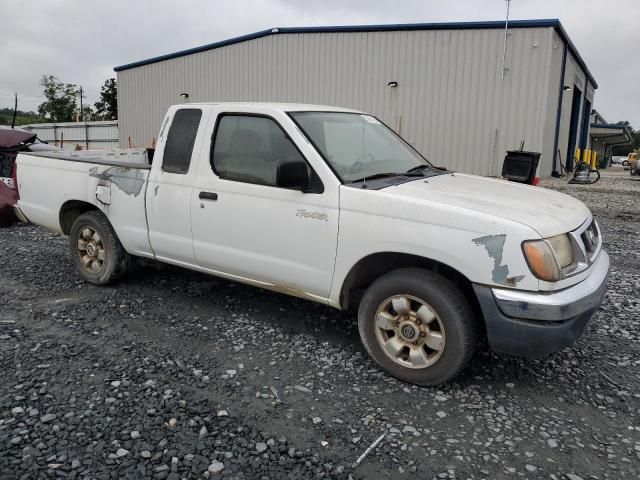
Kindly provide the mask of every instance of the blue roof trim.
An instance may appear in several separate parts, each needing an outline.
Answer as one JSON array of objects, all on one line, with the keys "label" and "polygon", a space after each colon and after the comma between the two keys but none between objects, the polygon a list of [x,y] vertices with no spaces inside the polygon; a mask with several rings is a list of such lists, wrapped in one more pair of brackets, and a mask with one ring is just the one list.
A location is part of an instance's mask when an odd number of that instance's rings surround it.
[{"label": "blue roof trim", "polygon": [[269,29],[228,39],[221,41],[197,47],[155,57],[114,67],[114,71],[117,72],[163,61],[206,51],[242,42],[259,38],[270,35],[273,33],[272,29]]},{"label": "blue roof trim", "polygon": [[[364,25],[323,26],[303,27],[278,27],[232,38],[209,44],[118,66],[113,69],[117,72],[197,53],[264,37],[270,35],[284,34],[315,33],[374,32],[421,30],[452,30],[475,29],[502,29],[505,25],[505,21],[483,21],[479,22],[458,22]],[[597,85],[586,65],[558,19],[535,19],[533,20],[511,20],[508,25],[512,28],[528,28],[547,27],[554,28],[567,43],[569,50],[586,73],[593,86],[597,89]]]}]

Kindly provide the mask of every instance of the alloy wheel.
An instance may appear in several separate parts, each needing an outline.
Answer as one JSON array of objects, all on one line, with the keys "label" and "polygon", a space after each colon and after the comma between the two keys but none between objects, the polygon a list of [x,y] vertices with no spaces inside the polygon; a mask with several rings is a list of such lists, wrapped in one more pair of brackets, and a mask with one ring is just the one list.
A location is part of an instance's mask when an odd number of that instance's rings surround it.
[{"label": "alloy wheel", "polygon": [[426,368],[438,361],[444,351],[446,339],[443,323],[433,308],[421,299],[410,295],[396,295],[382,302],[376,313],[375,322],[376,338],[386,355],[401,366],[416,369]]},{"label": "alloy wheel", "polygon": [[101,271],[104,265],[106,255],[104,246],[100,234],[92,227],[86,226],[79,230],[76,247],[77,252],[84,268],[90,273],[97,273]]}]

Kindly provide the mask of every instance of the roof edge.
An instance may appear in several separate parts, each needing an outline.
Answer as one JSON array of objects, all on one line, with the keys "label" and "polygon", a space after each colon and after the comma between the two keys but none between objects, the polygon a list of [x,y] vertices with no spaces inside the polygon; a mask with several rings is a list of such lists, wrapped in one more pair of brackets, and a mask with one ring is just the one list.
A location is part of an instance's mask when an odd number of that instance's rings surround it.
[{"label": "roof edge", "polygon": [[[129,63],[114,67],[115,73],[139,67],[231,45],[272,35],[283,34],[310,33],[380,32],[391,31],[426,30],[452,30],[475,29],[503,29],[506,22],[500,21],[458,22],[424,23],[392,24],[362,25],[322,26],[298,27],[277,27],[239,36],[200,46]],[[510,20],[508,25],[512,28],[536,28],[545,27],[554,28],[567,44],[570,51],[586,74],[594,87],[599,87],[561,23],[559,19],[531,19],[529,20]]]},{"label": "roof edge", "polygon": [[201,46],[183,50],[176,52],[162,55],[139,61],[134,62],[114,67],[114,71],[117,72],[163,61],[215,49],[226,46],[239,43],[250,40],[259,38],[270,35],[277,32],[278,28],[272,28],[274,29],[264,30],[224,40]]},{"label": "roof edge", "polygon": [[628,127],[627,126],[622,124],[604,123],[591,123],[590,127],[595,128],[613,129],[617,129],[621,130],[628,131]]},{"label": "roof edge", "polygon": [[[621,130],[621,132],[616,135],[622,135],[626,139],[626,143],[615,143],[618,145],[633,144],[632,133],[629,128],[625,125],[609,123],[592,123],[589,128],[601,128],[607,130]],[[615,134],[614,134],[603,138],[610,138],[615,137]]]}]

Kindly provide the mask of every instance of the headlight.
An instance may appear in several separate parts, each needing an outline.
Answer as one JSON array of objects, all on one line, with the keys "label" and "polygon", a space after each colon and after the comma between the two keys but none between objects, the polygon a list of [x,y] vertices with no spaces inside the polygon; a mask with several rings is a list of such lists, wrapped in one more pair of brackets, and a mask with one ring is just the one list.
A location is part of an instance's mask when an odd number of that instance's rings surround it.
[{"label": "headlight", "polygon": [[554,237],[546,239],[551,245],[551,246],[558,260],[561,269],[571,264],[573,260],[572,255],[572,251],[570,241],[568,235],[559,235]]},{"label": "headlight", "polygon": [[537,278],[550,282],[557,281],[561,278],[561,269],[569,265],[573,262],[571,245],[568,236],[564,234],[542,240],[527,241],[523,243],[523,251],[528,264],[531,270]]}]

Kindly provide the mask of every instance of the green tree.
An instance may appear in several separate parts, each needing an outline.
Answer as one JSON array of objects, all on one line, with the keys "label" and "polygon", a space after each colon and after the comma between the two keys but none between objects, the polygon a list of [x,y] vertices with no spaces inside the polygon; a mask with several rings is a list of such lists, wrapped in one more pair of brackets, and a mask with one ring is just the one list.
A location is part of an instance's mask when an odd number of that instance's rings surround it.
[{"label": "green tree", "polygon": [[83,108],[83,113],[82,117],[83,121],[87,122],[88,121],[101,120],[99,119],[102,119],[97,117],[96,113],[90,105],[84,105]]},{"label": "green tree", "polygon": [[38,112],[41,116],[45,117],[55,122],[64,122],[75,121],[78,111],[76,102],[79,91],[76,85],[63,83],[57,77],[50,75],[43,75],[41,79],[41,83],[46,101],[39,105]]},{"label": "green tree", "polygon": [[[33,123],[39,123],[46,122],[46,119],[40,116],[36,113],[31,111],[27,112],[25,111],[17,110],[16,115],[16,126],[18,126]],[[0,125],[11,125],[13,118],[13,108],[0,108]]]},{"label": "green tree", "polygon": [[95,118],[101,120],[117,120],[117,84],[115,78],[110,78],[105,81],[101,89],[100,100],[94,104],[95,110]]}]

